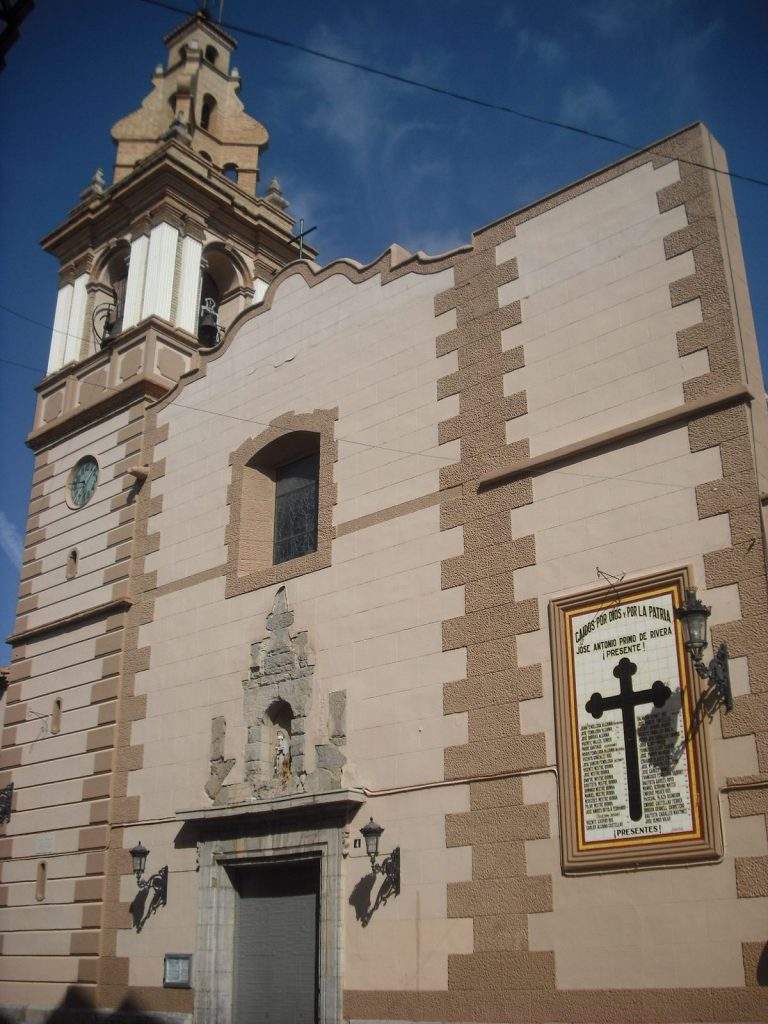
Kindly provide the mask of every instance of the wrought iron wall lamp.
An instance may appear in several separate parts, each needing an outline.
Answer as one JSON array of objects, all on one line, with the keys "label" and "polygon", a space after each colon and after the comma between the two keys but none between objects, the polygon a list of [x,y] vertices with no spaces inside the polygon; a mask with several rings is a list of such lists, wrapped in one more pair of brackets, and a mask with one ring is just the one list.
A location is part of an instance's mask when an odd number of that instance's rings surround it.
[{"label": "wrought iron wall lamp", "polygon": [[370,859],[373,874],[383,874],[383,884],[377,898],[377,905],[386,903],[390,896],[398,896],[400,892],[400,848],[396,847],[377,864],[376,860],[379,852],[379,840],[384,831],[383,827],[377,824],[371,816],[369,821],[360,831],[365,841],[367,853]]},{"label": "wrought iron wall lamp", "polygon": [[150,916],[167,903],[168,868],[167,864],[144,880],[143,877],[149,850],[140,842],[130,850],[132,861],[132,869],[139,887],[138,892],[131,904],[130,909],[136,931],[140,932]]},{"label": "wrought iron wall lamp", "polygon": [[692,657],[696,671],[701,678],[709,680],[719,699],[724,705],[727,713],[733,709],[733,701],[729,671],[729,658],[727,644],[721,643],[708,665],[704,664],[702,654],[707,645],[707,621],[711,613],[711,608],[699,601],[695,588],[685,590],[685,599],[682,606],[675,609],[675,615],[682,623],[686,649]]}]

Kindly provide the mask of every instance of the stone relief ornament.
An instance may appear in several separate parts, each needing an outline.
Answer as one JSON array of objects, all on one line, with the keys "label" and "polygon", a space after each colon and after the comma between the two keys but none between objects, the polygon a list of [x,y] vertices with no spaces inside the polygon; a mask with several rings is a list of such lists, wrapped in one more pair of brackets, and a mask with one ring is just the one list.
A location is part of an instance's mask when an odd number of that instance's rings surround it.
[{"label": "stone relief ornament", "polygon": [[296,794],[330,791],[352,783],[344,749],[346,745],[346,692],[332,692],[321,702],[314,679],[314,657],[306,630],[293,633],[294,613],[289,606],[285,586],[276,591],[272,608],[266,618],[267,637],[251,645],[251,663],[248,677],[243,681],[245,738],[242,783],[223,784],[235,761],[225,759],[223,746],[226,721],[222,718],[213,719],[210,776],[205,788],[210,799],[217,805]]}]

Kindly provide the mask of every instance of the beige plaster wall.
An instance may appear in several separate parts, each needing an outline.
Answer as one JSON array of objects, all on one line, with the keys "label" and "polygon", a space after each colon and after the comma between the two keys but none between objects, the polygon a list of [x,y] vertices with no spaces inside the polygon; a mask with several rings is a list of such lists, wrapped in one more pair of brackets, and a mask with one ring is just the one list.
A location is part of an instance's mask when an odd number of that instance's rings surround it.
[{"label": "beige plaster wall", "polygon": [[[128,795],[140,795],[142,820],[169,818],[178,810],[210,805],[202,789],[208,778],[211,719],[222,714],[228,722],[224,756],[238,759],[226,782],[242,781],[245,737],[242,681],[248,674],[251,644],[267,636],[265,619],[274,601],[275,585],[225,601],[223,576],[215,571],[227,560],[229,453],[284,412],[338,407],[335,524],[340,525],[437,492],[440,467],[457,457],[457,443],[438,445],[437,424],[458,411],[456,398],[437,402],[435,380],[456,368],[456,356],[435,358],[435,335],[454,326],[454,313],[434,318],[434,295],[447,285],[448,274],[407,275],[384,285],[377,276],[358,284],[336,275],[310,289],[301,277],[290,277],[276,289],[271,309],[244,325],[222,358],[209,362],[205,377],[188,385],[158,416],[158,427],[169,432],[154,454],[165,466],[152,491],[163,503],[151,526],[160,534],[160,548],[147,556],[146,569],[158,575],[153,620],[139,631],[139,646],[151,646],[150,668],[137,676],[136,693],[147,695],[146,718],[133,724],[131,741],[143,747],[143,766],[129,776]],[[442,780],[444,748],[466,742],[466,715],[443,716],[443,683],[465,674],[464,651],[442,652],[442,622],[463,608],[463,588],[441,591],[440,562],[461,552],[461,531],[441,532],[439,509],[435,504],[345,533],[333,541],[332,566],[285,583],[297,630],[307,630],[316,661],[308,767],[313,761],[312,743],[325,741],[328,693],[343,688],[347,693],[347,783],[379,788]],[[404,889],[365,930],[347,905],[345,984],[372,989],[394,981],[403,989],[446,988],[448,953],[469,952],[472,941],[471,921],[447,919],[447,882],[468,879],[471,867],[467,848],[445,849],[444,815],[468,807],[466,786],[369,801],[352,827],[353,836],[371,813],[387,827],[385,846],[401,845]],[[121,931],[117,955],[131,956],[131,984],[158,985],[168,929],[178,951],[194,948],[195,875],[188,876],[188,853],[169,850],[165,825],[141,828],[142,842],[166,850],[173,886],[188,894],[183,911],[176,896],[162,914],[164,923],[137,936]],[[353,850],[347,863],[347,897],[366,867],[359,850]],[[203,572],[213,577],[174,591],[173,582]]]},{"label": "beige plaster wall", "polygon": [[[131,423],[131,412],[124,411],[53,446],[48,452],[47,470],[51,473],[42,484],[40,498],[45,507],[36,515],[35,532],[42,530],[43,534],[25,554],[24,564],[34,561],[37,570],[29,578],[28,593],[36,598],[36,607],[24,616],[23,628],[33,628],[108,601],[112,595],[113,581],[105,581],[104,570],[114,565],[118,557],[117,546],[111,532],[121,525],[122,495],[126,485],[124,460],[126,445],[118,441],[117,434]],[[83,508],[75,509],[68,504],[70,474],[77,461],[85,455],[95,456],[99,464],[99,477],[95,494]],[[72,548],[77,549],[79,558],[77,575],[72,579],[66,579],[67,556]]]},{"label": "beige plaster wall", "polygon": [[[105,614],[73,621],[51,631],[35,633],[15,648],[2,753],[3,782],[14,779],[13,815],[3,829],[3,858],[0,864],[0,936],[2,943],[0,974],[3,1002],[47,1006],[59,1001],[67,984],[94,982],[103,867],[98,850],[106,845],[108,778],[115,722],[116,659],[121,643],[121,616]],[[129,436],[140,432],[135,410],[128,409],[51,446],[36,461],[16,631],[35,630],[109,602],[127,569],[131,526],[125,532],[125,458],[133,446]],[[78,460],[87,453],[99,461],[99,477],[94,496],[82,509],[73,509],[67,502],[70,472]],[[39,862],[47,864],[45,899],[37,900],[35,881]],[[72,547],[78,550],[78,574],[67,580],[66,561]],[[51,716],[56,698],[63,702],[59,732],[52,733]]]},{"label": "beige plaster wall", "polygon": [[[497,263],[516,256],[519,278],[499,289],[500,301],[521,300],[521,323],[504,332],[504,348],[523,347],[524,365],[505,376],[505,393],[527,392],[527,414],[507,423],[508,441],[529,437],[532,456],[683,403],[682,382],[710,371],[706,349],[680,358],[675,333],[702,319],[698,300],[671,307],[669,284],[695,270],[690,252],[666,260],[662,238],[687,224],[683,206],[660,215],[656,191],[679,178],[678,165],[671,163],[657,170],[645,164],[520,225],[514,238],[497,247]],[[689,563],[704,600],[713,607],[713,626],[742,617],[736,586],[704,590],[704,553],[731,545],[727,515],[699,519],[695,487],[723,475],[718,446],[691,453],[687,427],[679,427],[540,474],[533,479],[533,502],[511,512],[512,535],[535,537],[536,563],[513,572],[516,600],[536,599],[542,628],[517,637],[520,666],[543,664],[543,696],[520,704],[521,732],[545,734],[547,763],[557,763],[547,609],[550,599],[604,584],[596,570],[626,578]],[[525,844],[529,873],[550,873],[553,886],[553,911],[528,917],[531,950],[554,950],[558,989],[589,989],[653,987],[741,986],[745,982],[741,943],[765,939],[768,899],[737,900],[734,859],[766,853],[766,833],[759,819],[731,819],[724,813],[726,856],[720,865],[567,878],[561,874],[555,779],[550,774],[525,781],[526,803],[549,803],[550,837]],[[719,790],[729,776],[758,772],[753,741],[723,740],[717,719],[711,724],[713,784]],[[746,658],[733,660],[735,692],[747,692]]]}]

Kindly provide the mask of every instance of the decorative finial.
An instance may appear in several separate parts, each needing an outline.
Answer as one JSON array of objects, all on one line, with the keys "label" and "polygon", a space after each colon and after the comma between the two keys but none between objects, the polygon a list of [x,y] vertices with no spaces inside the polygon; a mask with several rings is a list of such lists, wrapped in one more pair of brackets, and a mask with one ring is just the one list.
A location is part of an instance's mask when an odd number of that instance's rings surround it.
[{"label": "decorative finial", "polygon": [[278,177],[273,177],[270,182],[265,200],[266,201],[281,211],[286,209],[289,205],[283,194]]},{"label": "decorative finial", "polygon": [[88,185],[80,194],[80,199],[85,200],[97,196],[101,196],[105,189],[105,180],[102,168],[98,167],[95,171]]}]

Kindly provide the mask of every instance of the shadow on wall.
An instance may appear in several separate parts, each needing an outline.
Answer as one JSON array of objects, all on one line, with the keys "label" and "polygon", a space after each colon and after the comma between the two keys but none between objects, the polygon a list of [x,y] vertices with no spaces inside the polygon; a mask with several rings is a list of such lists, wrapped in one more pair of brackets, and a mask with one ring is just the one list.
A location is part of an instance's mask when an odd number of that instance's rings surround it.
[{"label": "shadow on wall", "polygon": [[373,890],[376,883],[376,871],[367,873],[355,885],[349,898],[349,904],[354,907],[356,918],[363,927],[367,926],[380,906],[385,905],[391,897],[399,895],[399,876],[397,882],[390,872],[385,870],[382,883],[375,898],[372,903]]},{"label": "shadow on wall", "polygon": [[[758,986],[764,987],[768,987],[768,943],[766,943],[758,960],[755,980]],[[748,984],[751,979],[747,978]]]},{"label": "shadow on wall", "polygon": [[[74,985],[69,987],[61,1003],[45,1019],[45,1024],[167,1024],[168,1017],[161,1018],[143,1010],[128,997],[113,1011],[100,1011],[94,1008],[93,1001],[90,995],[82,989]],[[11,1017],[0,1011],[0,1024],[24,1024],[28,1019],[25,1009],[21,1009]],[[34,1021],[43,1020],[35,1013]]]}]

